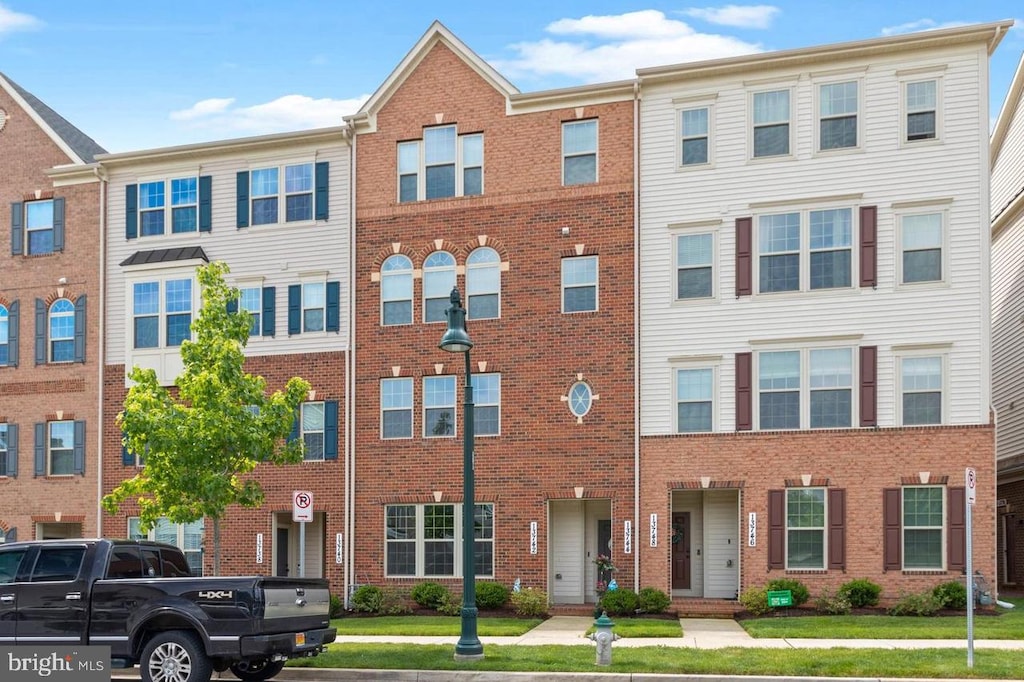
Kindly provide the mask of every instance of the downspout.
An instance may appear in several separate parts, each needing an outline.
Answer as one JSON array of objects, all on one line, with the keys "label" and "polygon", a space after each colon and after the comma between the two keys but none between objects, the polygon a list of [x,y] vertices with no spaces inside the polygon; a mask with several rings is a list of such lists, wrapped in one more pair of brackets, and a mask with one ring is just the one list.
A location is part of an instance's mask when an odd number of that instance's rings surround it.
[{"label": "downspout", "polygon": [[355,476],[355,373],[356,325],[355,319],[356,251],[356,222],[355,217],[356,175],[356,136],[351,123],[347,133],[350,141],[349,208],[349,252],[348,257],[349,279],[349,350],[347,354],[346,381],[346,452],[345,475],[345,546],[344,597],[343,602],[346,609],[350,608],[350,586],[354,584]]},{"label": "downspout", "polygon": [[639,191],[640,181],[639,161],[640,147],[639,112],[640,94],[640,83],[638,78],[634,83],[634,101],[633,124],[634,144],[633,167],[633,199],[634,203],[633,222],[633,240],[634,262],[633,287],[633,330],[634,420],[634,519],[632,533],[632,543],[634,570],[634,592],[640,592],[640,562],[639,558],[640,550],[639,536],[640,524],[640,334],[640,308],[639,304],[640,262],[639,254],[640,250],[639,227],[640,216]]},{"label": "downspout", "polygon": [[102,504],[103,490],[103,474],[104,392],[105,358],[106,345],[105,340],[106,242],[105,200],[107,180],[99,166],[93,169],[99,183],[99,243],[100,247],[98,296],[99,300],[98,352],[98,414],[96,434],[97,442],[97,513],[96,538],[104,535],[102,528],[103,514]]}]

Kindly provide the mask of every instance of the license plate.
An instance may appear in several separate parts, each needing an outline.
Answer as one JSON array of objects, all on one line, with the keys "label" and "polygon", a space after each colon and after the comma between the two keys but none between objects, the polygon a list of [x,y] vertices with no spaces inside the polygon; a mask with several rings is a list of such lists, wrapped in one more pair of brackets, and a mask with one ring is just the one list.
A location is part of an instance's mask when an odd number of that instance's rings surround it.
[{"label": "license plate", "polygon": [[306,637],[304,633],[295,633],[295,646],[299,647],[304,646],[306,641]]}]

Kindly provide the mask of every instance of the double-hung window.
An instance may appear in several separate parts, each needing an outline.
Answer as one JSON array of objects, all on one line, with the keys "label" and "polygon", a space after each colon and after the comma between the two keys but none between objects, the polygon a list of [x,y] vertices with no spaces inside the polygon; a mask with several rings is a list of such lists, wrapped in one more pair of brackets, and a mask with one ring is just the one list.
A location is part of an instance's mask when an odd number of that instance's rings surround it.
[{"label": "double-hung window", "polygon": [[594,119],[581,121],[567,122],[562,124],[562,145],[563,185],[567,186],[597,182],[598,122]]},{"label": "double-hung window", "polygon": [[27,251],[28,255],[47,254],[55,252],[54,227],[55,219],[54,200],[39,200],[25,203],[25,219],[27,242]]},{"label": "double-hung window", "polygon": [[941,354],[915,354],[899,355],[902,425],[926,425],[943,423],[944,366],[946,357]]},{"label": "double-hung window", "polygon": [[480,195],[483,191],[483,135],[479,133],[459,135],[455,124],[424,128],[423,139],[398,143],[398,189],[400,202],[409,202],[418,200]]},{"label": "double-hung window", "polygon": [[710,110],[708,106],[698,108],[686,109],[679,112],[680,137],[680,166],[704,165],[710,163]]},{"label": "double-hung window", "polygon": [[598,256],[593,256],[562,258],[562,309],[564,313],[585,312],[597,311],[598,302]]},{"label": "double-hung window", "polygon": [[176,234],[198,231],[198,180],[195,176],[156,181],[142,182],[138,184],[138,223],[140,236],[165,235],[168,209],[167,195],[170,194],[170,214],[171,232]]},{"label": "double-hung window", "polygon": [[424,437],[449,437],[455,435],[455,409],[456,377],[452,375],[424,377],[423,383],[424,419]]},{"label": "double-hung window", "polygon": [[7,422],[0,422],[0,477],[6,477],[10,475],[9,452],[8,440],[9,436],[9,428]]},{"label": "double-hung window", "polygon": [[239,289],[239,307],[249,313],[250,317],[250,323],[249,336],[260,336],[262,328],[262,317],[263,307],[262,302],[262,287],[244,287]]},{"label": "double-hung window", "polygon": [[171,347],[180,346],[181,342],[190,338],[193,306],[192,280],[188,278],[135,282],[132,287],[133,325],[133,347],[137,349]]},{"label": "double-hung window", "polygon": [[382,326],[412,324],[413,269],[411,260],[403,255],[397,254],[391,256],[385,260],[381,267],[381,286]]},{"label": "double-hung window", "polygon": [[903,83],[904,91],[905,125],[904,129],[905,141],[910,143],[937,139],[938,135],[938,110],[939,82],[936,78],[927,80],[911,81]]},{"label": "double-hung window", "polygon": [[70,475],[76,473],[74,465],[75,431],[75,422],[70,420],[48,422],[47,475],[53,476]]},{"label": "double-hung window", "polygon": [[[283,166],[284,181],[282,194],[281,177],[281,169],[277,167],[254,169],[249,172],[250,185],[251,217],[252,225],[273,224],[281,222],[309,221],[313,219],[314,205],[314,165],[310,163]],[[280,211],[282,202],[284,206],[283,221]]]},{"label": "double-hung window", "polygon": [[139,196],[139,214],[140,236],[163,235],[165,230],[165,183],[161,181],[140,183],[138,188]]},{"label": "double-hung window", "polygon": [[829,289],[849,287],[852,281],[852,252],[854,235],[853,212],[849,207],[765,215],[758,217],[758,289],[760,293]]},{"label": "double-hung window", "polygon": [[752,133],[753,157],[758,158],[789,155],[791,143],[790,89],[777,90],[752,93]]},{"label": "double-hung window", "polygon": [[698,367],[696,368],[680,368],[675,370],[676,428],[677,433],[709,432],[713,430],[714,382],[714,370],[710,367]]},{"label": "double-hung window", "polygon": [[413,378],[391,378],[381,380],[381,439],[406,438],[411,438],[413,426]]},{"label": "double-hung window", "polygon": [[676,257],[676,300],[707,298],[714,296],[714,235],[710,233],[680,234],[675,237]]},{"label": "double-hung window", "polygon": [[940,282],[944,280],[944,247],[945,237],[944,214],[940,212],[903,215],[900,220],[901,266],[901,283],[906,284]]},{"label": "double-hung window", "polygon": [[[462,506],[452,504],[434,504],[412,505],[388,505],[385,509],[385,575],[391,577],[409,576],[430,577],[459,577],[463,572],[461,545],[462,539]],[[475,504],[473,533],[474,543],[475,574],[479,577],[491,577],[494,572],[494,509],[492,503]]]},{"label": "double-hung window", "polygon": [[251,188],[251,213],[253,225],[274,224],[278,222],[278,187],[279,183],[278,176],[279,170],[275,167],[273,168],[255,169],[250,172]]},{"label": "double-hung window", "polygon": [[5,366],[9,364],[10,360],[10,314],[6,306],[0,304],[0,366]]},{"label": "double-hung window", "polygon": [[472,374],[472,381],[474,404],[474,430],[476,436],[495,436],[500,434],[501,377],[501,374],[494,373],[487,374]]},{"label": "double-hung window", "polygon": [[[450,293],[456,282],[456,262],[452,254],[445,251],[435,251],[428,255],[424,262],[423,271],[424,322],[446,322],[446,311],[450,304]],[[411,281],[409,288],[411,298]]]},{"label": "double-hung window", "polygon": [[[202,558],[202,547],[204,531],[204,523],[203,519],[183,524],[174,524],[165,517],[158,519],[156,525],[145,534],[141,532],[141,520],[137,517],[128,517],[128,538],[134,540],[149,540],[166,543],[177,546],[184,554],[192,575],[199,576],[203,575]],[[163,577],[172,577],[176,574],[172,573]]]},{"label": "double-hung window", "polygon": [[819,88],[819,150],[823,151],[858,147],[858,81],[847,82],[822,84]]},{"label": "double-hung window", "polygon": [[300,414],[301,436],[303,447],[303,456],[306,461],[319,461],[325,459],[325,402],[304,402],[301,406]]},{"label": "double-hung window", "polygon": [[308,332],[323,331],[326,311],[326,282],[307,282],[302,284],[302,332]]},{"label": "double-hung window", "polygon": [[945,516],[944,503],[944,486],[907,486],[902,489],[902,552],[904,569],[944,569],[943,557],[944,523]]},{"label": "double-hung window", "polygon": [[801,350],[763,351],[758,354],[757,386],[759,426],[761,430],[812,428],[847,428],[853,424],[853,402],[854,356],[852,347],[835,348],[814,348]]},{"label": "double-hung window", "polygon": [[467,318],[472,319],[487,319],[500,317],[501,265],[500,257],[496,251],[489,247],[480,247],[471,252],[467,259],[466,274],[467,304]]},{"label": "double-hung window", "polygon": [[786,568],[794,570],[825,569],[826,545],[826,497],[824,488],[791,488],[786,490]]},{"label": "double-hung window", "polygon": [[312,163],[285,166],[285,222],[307,221],[312,220],[314,207],[313,202],[314,180]]},{"label": "double-hung window", "polygon": [[49,362],[71,362],[75,360],[74,346],[75,324],[75,306],[67,298],[59,298],[50,305],[49,312]]}]

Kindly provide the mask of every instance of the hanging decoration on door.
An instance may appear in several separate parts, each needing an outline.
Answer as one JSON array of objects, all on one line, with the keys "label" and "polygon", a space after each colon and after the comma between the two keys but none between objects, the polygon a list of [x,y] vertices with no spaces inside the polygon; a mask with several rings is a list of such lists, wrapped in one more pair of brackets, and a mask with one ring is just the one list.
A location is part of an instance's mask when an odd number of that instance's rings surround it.
[{"label": "hanging decoration on door", "polygon": [[678,544],[684,540],[684,530],[681,523],[676,522],[672,526],[671,543],[674,545]]}]

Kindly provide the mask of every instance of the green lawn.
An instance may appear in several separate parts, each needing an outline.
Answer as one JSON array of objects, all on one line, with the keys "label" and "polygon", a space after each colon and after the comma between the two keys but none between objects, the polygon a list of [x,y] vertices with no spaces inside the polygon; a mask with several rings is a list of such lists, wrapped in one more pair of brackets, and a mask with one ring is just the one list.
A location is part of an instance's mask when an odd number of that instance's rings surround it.
[{"label": "green lawn", "polygon": [[[459,636],[461,632],[461,618],[439,615],[437,616],[391,616],[369,617],[348,617],[331,620],[331,626],[336,628],[339,636],[352,635],[432,636]],[[542,619],[486,617],[479,618],[477,624],[479,636],[519,636],[532,629],[542,622]]]},{"label": "green lawn", "polygon": [[[966,639],[966,616],[919,617],[893,616],[831,616],[767,617],[739,622],[754,638],[817,638],[852,639]],[[974,639],[1003,639],[1024,640],[1024,599],[1003,600],[1017,605],[1013,610],[998,609],[998,616],[976,614],[974,618]]]},{"label": "green lawn", "polygon": [[958,678],[1019,679],[1024,666],[1024,652],[989,650],[976,651],[974,668],[967,669],[965,649],[885,650],[844,649],[814,650],[730,648],[718,650],[666,647],[617,648],[613,652],[613,666],[596,668],[593,645],[569,646],[512,646],[484,645],[484,660],[472,662],[454,662],[454,639],[451,645],[331,644],[327,652],[315,658],[291,661],[288,666],[332,668],[432,670],[615,672],[694,674],[914,678]]},{"label": "green lawn", "polygon": [[[678,619],[622,618],[614,618],[613,632],[624,638],[635,638],[656,637],[675,638],[682,637],[683,633]],[[592,625],[586,632],[587,635],[596,630]]]}]

